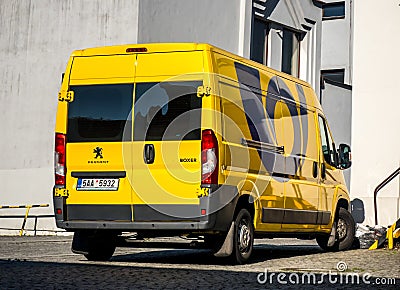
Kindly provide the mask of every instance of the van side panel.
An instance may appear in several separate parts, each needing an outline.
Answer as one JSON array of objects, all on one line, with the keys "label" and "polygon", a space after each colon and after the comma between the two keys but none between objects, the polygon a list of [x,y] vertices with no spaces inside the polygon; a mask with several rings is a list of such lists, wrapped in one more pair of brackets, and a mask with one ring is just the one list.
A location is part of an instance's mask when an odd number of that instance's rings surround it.
[{"label": "van side panel", "polygon": [[[284,158],[273,150],[278,148],[277,131],[279,135],[281,125],[280,114],[275,112],[266,112],[266,103],[276,102],[278,98],[274,94],[276,85],[274,75],[249,68],[223,55],[215,54],[215,60],[220,76],[220,97],[222,106],[223,130],[225,154],[225,168],[224,173],[227,183],[238,187],[241,194],[252,195],[255,201],[254,205],[257,209],[255,218],[256,230],[266,229],[265,219],[262,223],[262,208],[284,208],[284,186],[279,175],[284,173]],[[271,219],[268,228],[275,231],[280,230],[283,215],[268,215]],[[246,140],[250,141],[254,140],[264,144],[269,144],[272,150],[258,150],[256,144],[244,146]],[[270,93],[267,97],[268,87]]]},{"label": "van side panel", "polygon": [[[320,178],[320,202],[319,207],[322,212],[331,212],[329,223],[322,223],[320,227],[321,229],[325,229],[325,231],[329,231],[332,225],[336,212],[336,206],[339,199],[345,199],[349,204],[350,202],[348,192],[346,187],[344,178],[341,170],[336,168],[328,163],[324,158],[323,154],[322,149],[320,149],[319,154],[320,163],[325,165],[326,169],[326,174],[325,178]],[[319,142],[319,148],[323,148],[322,147],[321,125],[320,120],[323,118],[325,118],[322,112],[318,110],[316,114],[317,124],[318,124],[317,131],[318,131],[317,135]],[[328,127],[328,131],[327,133],[331,135]],[[326,123],[327,127],[329,125]]]},{"label": "van side panel", "polygon": [[318,166],[318,156],[314,114],[312,107],[308,107],[306,101],[306,96],[302,86],[291,81],[279,78],[279,83],[282,100],[283,131],[285,136],[283,143],[285,150],[285,171],[289,178],[285,184],[285,214],[283,222],[283,228],[306,229],[316,229],[318,222],[318,177],[314,168]]},{"label": "van side panel", "polygon": [[[222,54],[214,53],[214,61],[219,74],[219,85],[221,104],[223,143],[225,154],[225,168],[223,172],[227,184],[236,185],[241,194],[249,194],[256,197],[255,207],[260,210],[255,215],[256,231],[316,231],[321,224],[326,225],[331,215],[328,207],[321,207],[321,203],[332,204],[332,195],[320,195],[320,168],[318,134],[315,116],[319,104],[312,89],[285,77],[252,67]],[[246,146],[242,139],[271,145],[268,149]],[[276,150],[271,153],[271,148]]]}]

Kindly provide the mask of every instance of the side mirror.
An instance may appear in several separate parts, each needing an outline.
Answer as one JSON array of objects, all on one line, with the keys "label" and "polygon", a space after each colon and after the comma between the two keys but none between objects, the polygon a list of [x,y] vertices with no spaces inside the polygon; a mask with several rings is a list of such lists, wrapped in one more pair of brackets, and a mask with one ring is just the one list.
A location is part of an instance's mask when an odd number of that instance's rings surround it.
[{"label": "side mirror", "polygon": [[339,147],[338,151],[339,157],[339,165],[340,169],[346,169],[350,167],[352,163],[351,160],[351,149],[349,145],[345,144],[340,144]]}]

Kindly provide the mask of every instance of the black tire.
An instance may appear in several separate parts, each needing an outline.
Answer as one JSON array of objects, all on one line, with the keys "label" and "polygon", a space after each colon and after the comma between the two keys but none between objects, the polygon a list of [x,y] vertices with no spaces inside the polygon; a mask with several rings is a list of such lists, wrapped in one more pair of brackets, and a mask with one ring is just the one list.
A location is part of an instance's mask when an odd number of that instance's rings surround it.
[{"label": "black tire", "polygon": [[316,240],[319,246],[323,249],[327,251],[341,251],[348,250],[352,248],[355,236],[355,222],[350,212],[343,208],[339,208],[339,210],[334,222],[336,227],[336,231],[335,242],[333,246],[328,246],[329,235],[317,236]]},{"label": "black tire", "polygon": [[321,235],[316,237],[316,240],[319,246],[325,251],[333,251],[333,247],[328,247],[327,245],[329,237],[329,235]]},{"label": "black tire", "polygon": [[89,253],[83,255],[90,261],[107,261],[111,258],[115,251],[116,247],[117,237],[115,234],[109,233],[98,232],[88,237],[88,247],[87,252]]},{"label": "black tire", "polygon": [[251,255],[253,250],[254,236],[254,232],[253,219],[251,215],[248,210],[244,208],[240,210],[235,219],[233,243],[233,251],[231,257],[232,262],[236,264],[242,264],[246,263],[249,259]]},{"label": "black tire", "polygon": [[226,234],[221,235],[217,234],[211,234],[209,235],[205,235],[204,238],[204,242],[205,248],[210,249],[211,249],[213,253],[216,253],[220,249],[223,244],[225,240]]}]

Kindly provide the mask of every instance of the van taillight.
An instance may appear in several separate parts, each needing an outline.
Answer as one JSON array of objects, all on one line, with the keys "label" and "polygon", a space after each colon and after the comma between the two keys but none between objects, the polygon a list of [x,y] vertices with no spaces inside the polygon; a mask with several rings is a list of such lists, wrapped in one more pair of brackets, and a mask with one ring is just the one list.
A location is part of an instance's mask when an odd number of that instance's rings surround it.
[{"label": "van taillight", "polygon": [[216,136],[212,130],[207,129],[202,131],[202,140],[201,145],[202,153],[201,151],[202,173],[202,184],[218,184],[218,144]]},{"label": "van taillight", "polygon": [[55,149],[54,164],[55,180],[55,184],[57,185],[61,185],[65,186],[65,173],[66,169],[65,165],[66,157],[66,138],[64,134],[56,133],[55,138]]}]

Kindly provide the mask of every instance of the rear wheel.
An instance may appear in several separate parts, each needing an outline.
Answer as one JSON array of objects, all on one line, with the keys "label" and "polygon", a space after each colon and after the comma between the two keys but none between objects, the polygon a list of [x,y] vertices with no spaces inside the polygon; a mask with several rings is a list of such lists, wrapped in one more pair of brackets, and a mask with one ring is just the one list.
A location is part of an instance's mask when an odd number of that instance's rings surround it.
[{"label": "rear wheel", "polygon": [[84,256],[90,261],[106,261],[110,260],[116,249],[117,235],[112,233],[104,232],[97,232],[91,235],[88,235],[87,239],[87,250]]},{"label": "rear wheel", "polygon": [[239,212],[236,217],[235,222],[234,230],[233,251],[231,257],[234,263],[243,264],[248,261],[252,253],[254,240],[254,232],[253,221],[251,215],[248,210],[243,208]]},{"label": "rear wheel", "polygon": [[319,246],[323,249],[329,251],[339,251],[351,249],[354,240],[355,232],[355,223],[353,218],[351,214],[347,210],[343,208],[339,208],[339,210],[333,226],[335,228],[334,233],[335,231],[335,241],[332,246],[328,246],[329,236],[330,235],[318,236],[316,240]]}]

